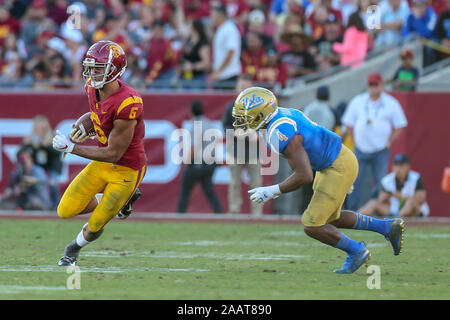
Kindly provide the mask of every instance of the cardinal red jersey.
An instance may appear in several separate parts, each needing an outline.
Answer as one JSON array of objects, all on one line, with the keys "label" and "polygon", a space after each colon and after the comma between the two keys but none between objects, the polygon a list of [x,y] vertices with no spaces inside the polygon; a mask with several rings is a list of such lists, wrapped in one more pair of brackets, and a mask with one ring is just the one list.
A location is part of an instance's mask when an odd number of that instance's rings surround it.
[{"label": "cardinal red jersey", "polygon": [[113,127],[113,122],[118,119],[131,120],[137,120],[132,141],[120,160],[116,163],[139,171],[147,162],[143,141],[145,134],[145,127],[143,119],[143,100],[139,93],[122,81],[118,80],[121,87],[118,91],[100,102],[97,98],[96,89],[86,86],[85,87],[88,96],[91,113],[91,118],[94,124],[99,147],[107,147],[109,135]]}]

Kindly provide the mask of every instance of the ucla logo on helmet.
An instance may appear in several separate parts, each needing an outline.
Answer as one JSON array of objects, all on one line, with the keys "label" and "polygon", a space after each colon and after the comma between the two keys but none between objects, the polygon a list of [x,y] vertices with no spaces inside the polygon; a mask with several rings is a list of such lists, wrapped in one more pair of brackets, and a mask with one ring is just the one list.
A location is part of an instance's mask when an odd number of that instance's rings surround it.
[{"label": "ucla logo on helmet", "polygon": [[257,107],[263,104],[265,101],[264,99],[260,97],[255,94],[253,94],[251,100],[247,97],[246,97],[242,100],[243,106],[245,109],[249,110]]}]

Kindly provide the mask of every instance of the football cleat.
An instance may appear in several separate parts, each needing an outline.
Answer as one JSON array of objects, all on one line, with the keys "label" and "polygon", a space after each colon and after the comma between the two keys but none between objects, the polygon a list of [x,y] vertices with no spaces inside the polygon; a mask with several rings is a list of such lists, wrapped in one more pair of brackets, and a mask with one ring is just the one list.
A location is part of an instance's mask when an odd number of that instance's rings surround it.
[{"label": "football cleat", "polygon": [[391,221],[391,227],[389,233],[385,236],[386,240],[390,241],[391,244],[393,248],[393,251],[394,255],[399,255],[403,246],[404,223],[404,220],[400,218],[396,218]]},{"label": "football cleat", "polygon": [[355,254],[352,255],[348,254],[344,262],[343,266],[339,269],[334,270],[335,273],[342,274],[349,274],[353,273],[361,267],[361,265],[362,265],[368,261],[370,257],[370,253],[367,248],[364,242],[359,243],[361,246],[360,251]]},{"label": "football cleat", "polygon": [[77,261],[76,257],[64,256],[59,260],[58,265],[59,266],[75,266]]},{"label": "football cleat", "polygon": [[118,218],[123,220],[129,217],[129,216],[132,212],[132,204],[142,196],[142,194],[139,189],[140,188],[137,188],[134,193],[133,195],[126,205],[121,209],[117,215]]}]

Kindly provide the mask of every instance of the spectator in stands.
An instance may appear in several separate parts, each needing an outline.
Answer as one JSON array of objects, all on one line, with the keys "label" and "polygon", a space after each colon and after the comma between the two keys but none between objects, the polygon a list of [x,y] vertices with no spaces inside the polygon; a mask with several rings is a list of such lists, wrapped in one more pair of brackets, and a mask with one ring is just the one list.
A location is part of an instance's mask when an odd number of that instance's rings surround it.
[{"label": "spectator in stands", "polygon": [[199,19],[193,19],[191,23],[190,31],[188,36],[185,40],[182,49],[181,58],[178,64],[178,69],[179,77],[184,88],[205,88],[206,84],[206,77],[211,67],[210,55],[211,53],[211,48],[205,28],[202,21]]},{"label": "spectator in stands", "polygon": [[82,80],[82,64],[80,63],[84,58],[85,54],[88,49],[88,47],[85,42],[83,34],[81,30],[73,29],[68,24],[63,24],[61,28],[61,36],[64,41],[64,50],[60,53],[62,53],[65,60],[66,60],[70,67],[73,82],[78,82]]},{"label": "spectator in stands", "polygon": [[412,51],[407,49],[401,51],[400,57],[402,60],[402,65],[396,72],[393,78],[394,89],[396,90],[409,92],[417,90],[416,88],[419,76],[419,70],[413,66],[414,55]]},{"label": "spectator in stands", "polygon": [[49,58],[48,62],[49,76],[48,80],[52,84],[54,88],[66,88],[71,87],[71,78],[67,71],[66,66],[66,62],[64,58],[61,54],[55,54]]},{"label": "spectator in stands", "polygon": [[281,63],[280,54],[276,51],[277,50],[273,48],[268,50],[266,54],[267,58],[267,63],[259,68],[256,74],[255,81],[258,83],[262,82],[266,86],[274,86],[278,85],[279,87],[284,88],[289,77],[288,72],[287,66],[282,62]]},{"label": "spectator in stands", "polygon": [[48,185],[50,189],[51,208],[55,210],[59,202],[60,191],[59,188],[59,180],[62,170],[62,165],[61,154],[52,147],[53,132],[47,117],[38,114],[33,120],[33,128],[31,133],[23,139],[22,144],[30,153],[34,163],[38,166],[44,169],[48,177]]},{"label": "spectator in stands", "polygon": [[226,6],[227,16],[234,21],[240,30],[243,30],[244,26],[248,19],[248,15],[250,10],[250,8],[248,5],[246,0],[224,0],[225,8]]},{"label": "spectator in stands", "polygon": [[328,86],[324,86],[317,87],[316,96],[316,100],[307,105],[303,110],[304,114],[310,119],[320,125],[333,132],[335,125],[335,116],[332,108],[329,101],[330,95]]},{"label": "spectator in stands", "polygon": [[24,57],[26,57],[26,52],[20,49],[17,42],[17,37],[15,33],[10,33],[4,39],[3,43],[0,47],[0,85],[3,87],[26,87],[30,85],[30,78],[27,74],[25,66]]},{"label": "spectator in stands", "polygon": [[212,7],[212,23],[216,30],[213,38],[212,47],[213,54],[212,65],[212,73],[209,78],[213,82],[213,86],[218,89],[233,89],[236,81],[241,71],[241,64],[240,60],[241,52],[241,36],[238,29],[233,21],[227,18],[226,8],[222,5],[216,5]]},{"label": "spectator in stands", "polygon": [[45,0],[32,0],[31,5],[27,9],[25,16],[22,20],[22,26],[20,36],[24,43],[27,48],[32,45],[37,36],[45,30],[50,30],[55,31],[55,26],[54,21],[47,17],[47,8]]},{"label": "spectator in stands", "polygon": [[316,63],[313,56],[307,51],[307,45],[311,40],[303,31],[300,26],[293,24],[289,26],[290,29],[282,35],[282,40],[286,43],[290,44],[291,49],[281,54],[281,61],[286,65],[288,69],[288,73],[290,78],[302,76],[315,72],[316,68]]},{"label": "spectator in stands", "polygon": [[209,17],[210,15],[210,0],[183,0],[182,3],[184,9],[184,13],[186,17],[187,20],[196,19],[204,19]]},{"label": "spectator in stands", "polygon": [[408,4],[406,0],[385,0],[380,3],[379,10],[380,16],[381,30],[374,30],[377,34],[375,44],[377,47],[382,46],[393,46],[399,44],[402,40],[402,29],[404,24],[409,16],[410,12]]},{"label": "spectator in stands", "polygon": [[363,21],[357,12],[350,15],[346,29],[344,33],[343,43],[334,43],[333,46],[334,51],[341,54],[341,65],[345,66],[349,66],[353,68],[357,67],[363,64],[368,48],[369,35],[364,25]]},{"label": "spectator in stands", "polygon": [[310,15],[307,21],[307,22],[311,29],[311,37],[315,40],[316,40],[322,37],[324,33],[324,26],[329,14],[329,12],[326,6],[320,4],[320,5],[315,6],[314,10]]},{"label": "spectator in stands", "polygon": [[[49,1],[48,2],[48,17],[49,17],[54,21],[57,26],[59,26],[68,19],[69,15],[67,11],[68,5],[68,1],[66,0],[51,0]],[[75,12],[70,12],[73,13]]]},{"label": "spectator in stands", "polygon": [[[371,197],[377,197],[380,189],[380,181],[388,173],[388,165],[391,145],[396,141],[403,129],[407,125],[407,121],[400,104],[395,98],[384,92],[383,79],[381,75],[377,73],[372,73],[367,77],[368,91],[354,97],[350,102],[342,118],[342,122],[346,127],[346,133],[352,137],[355,143],[355,154],[358,160],[359,168],[359,173],[354,185],[354,191],[348,196],[348,205],[351,210],[356,210]],[[374,181],[374,188],[372,188],[372,181]]]},{"label": "spectator in stands", "polygon": [[2,68],[2,72],[0,75],[0,87],[13,87],[17,88],[22,87],[27,87],[31,86],[33,80],[31,76],[26,72],[25,63],[23,59],[16,53],[10,56],[6,63]]},{"label": "spectator in stands", "polygon": [[[412,14],[410,13],[403,27],[402,33],[403,37],[407,39],[413,36],[419,36],[428,40],[437,41],[437,36],[436,29],[438,18],[432,7],[427,4],[427,0],[413,0]],[[436,52],[431,47],[425,46],[424,49],[424,66],[427,66],[436,61]]]},{"label": "spectator in stands", "polygon": [[[366,28],[367,28],[374,23],[373,19],[377,19],[376,18],[373,14],[373,10],[372,12],[369,7],[373,5],[372,0],[357,0],[357,11],[363,22]],[[351,14],[347,17],[349,18]],[[347,20],[347,25],[348,23],[348,18]]]},{"label": "spectator in stands", "polygon": [[32,70],[38,62],[45,62],[46,56],[47,58],[48,43],[55,35],[52,30],[44,30],[36,38],[34,43],[27,48],[28,59],[27,64],[27,70]]},{"label": "spectator in stands", "polygon": [[[342,15],[342,23],[343,25],[347,25],[349,16],[353,13],[353,12],[358,11],[358,1],[352,0],[340,0],[339,3],[339,7],[341,11]],[[362,15],[361,18],[363,18]]]},{"label": "spectator in stands", "polygon": [[282,24],[283,17],[291,12],[295,11],[302,10],[302,13],[307,9],[311,2],[307,0],[272,0],[269,11],[269,17],[270,21],[275,22]]},{"label": "spectator in stands", "polygon": [[333,1],[331,0],[320,0],[321,4],[327,9],[329,16],[330,14],[334,16],[335,16],[338,21],[342,24],[343,19],[341,10],[340,5],[335,7],[333,5]]},{"label": "spectator in stands", "polygon": [[18,20],[10,14],[8,7],[5,3],[1,3],[0,6],[0,46],[3,45],[5,38],[11,34],[18,36],[20,32],[20,21]]},{"label": "spectator in stands", "polygon": [[428,216],[430,211],[429,207],[426,201],[426,192],[423,180],[419,173],[410,169],[410,162],[408,157],[403,154],[398,154],[394,156],[393,167],[393,171],[381,179],[381,190],[378,199],[372,199],[363,206],[359,211],[362,214],[369,216],[377,215],[381,216],[402,217],[421,217]]},{"label": "spectator in stands", "polygon": [[408,16],[406,22],[403,27],[403,37],[409,37],[413,35],[418,35],[424,38],[429,39],[436,39],[436,26],[438,18],[435,12],[432,7],[427,4],[429,2],[426,0],[413,0],[413,4],[412,11]]},{"label": "spectator in stands", "polygon": [[96,0],[84,0],[83,2],[85,5],[87,13],[86,11],[86,13],[89,19],[91,20],[95,20],[97,17],[98,13],[98,9],[105,9],[105,4]]},{"label": "spectator in stands", "polygon": [[30,151],[26,148],[21,148],[17,154],[17,163],[15,167],[15,171],[10,175],[10,183],[9,185],[0,196],[0,207],[4,209],[46,210],[51,207],[48,190],[48,179],[44,169],[34,163]]},{"label": "spectator in stands", "polygon": [[242,52],[241,57],[242,71],[244,74],[248,74],[252,76],[255,81],[259,69],[267,64],[267,56],[266,51],[262,44],[262,40],[258,34],[254,32],[247,32],[245,39],[245,48]]},{"label": "spectator in stands", "polygon": [[152,30],[152,26],[155,20],[154,15],[153,9],[149,6],[142,6],[138,13],[138,19],[132,20],[128,26],[128,29],[131,40],[138,44],[142,43],[146,43],[150,42]]},{"label": "spectator in stands", "polygon": [[[442,13],[439,17],[438,23],[437,26],[437,35],[439,43],[445,48],[450,51],[450,0],[447,0],[447,10],[443,12]],[[439,55],[440,59],[450,57],[450,53],[443,53],[442,50]]]},{"label": "spectator in stands", "polygon": [[[211,121],[204,116],[204,106],[202,102],[198,100],[194,100],[191,104],[191,112],[193,121],[189,123],[187,129],[190,134],[190,150],[182,150],[189,161],[185,166],[183,173],[179,199],[176,212],[185,213],[187,209],[191,192],[197,183],[201,184],[203,191],[215,213],[223,213],[222,206],[218,197],[214,189],[212,178],[215,170],[216,164],[214,159],[205,158],[202,153],[207,147],[212,149],[210,143],[216,142],[205,142],[194,137],[194,130],[201,128],[200,136],[203,137],[204,131],[215,128]],[[196,163],[198,159],[201,159],[201,163]],[[201,127],[194,128],[200,123]]]},{"label": "spectator in stands", "polygon": [[[247,33],[249,32],[253,32],[257,33],[260,37],[262,42],[262,46],[267,50],[275,47],[274,40],[274,35],[275,31],[274,29],[270,30],[270,27],[266,28],[267,25],[264,13],[262,10],[256,9],[249,13]],[[243,49],[245,49],[245,42],[243,45]]]},{"label": "spectator in stands", "polygon": [[38,61],[33,67],[31,71],[32,79],[32,87],[36,89],[49,89],[48,79],[49,75],[49,72],[47,64],[43,61]]},{"label": "spectator in stands", "polygon": [[146,83],[150,85],[151,88],[168,88],[171,86],[171,82],[176,75],[176,68],[177,59],[175,51],[172,48],[170,40],[166,39],[164,36],[164,23],[158,19],[153,25],[153,35],[150,44],[150,48],[147,55],[147,70]]},{"label": "spectator in stands", "polygon": [[333,14],[330,14],[325,24],[324,34],[320,39],[316,40],[313,47],[311,47],[311,52],[315,58],[319,71],[324,71],[329,69],[340,64],[340,55],[333,50],[334,43],[339,43],[343,41],[341,34],[341,25],[337,19]]},{"label": "spectator in stands", "polygon": [[[241,192],[242,178],[242,171],[246,166],[249,176],[251,189],[262,186],[261,165],[258,158],[258,136],[255,132],[245,136],[234,130],[233,124],[234,120],[232,116],[232,110],[234,106],[234,99],[226,107],[222,120],[224,131],[232,130],[234,136],[233,148],[230,148],[231,144],[227,143],[227,159],[231,159],[229,166],[231,173],[231,178],[228,190],[228,197],[229,211],[232,213],[240,213],[243,201]],[[236,95],[244,90],[253,86],[252,80],[252,76],[247,74],[242,74],[239,78],[236,85]],[[261,216],[262,212],[262,205],[251,201],[251,211],[253,216]],[[256,148],[251,149],[250,144],[253,144]],[[231,138],[226,134],[227,139]],[[243,144],[244,148],[239,147]],[[251,151],[255,153],[254,155]]]},{"label": "spectator in stands", "polygon": [[95,31],[92,36],[92,41],[93,43],[97,42],[101,40],[109,40],[113,41],[117,43],[126,51],[128,44],[128,38],[126,34],[126,27],[124,27],[124,23],[127,18],[126,14],[123,14],[117,17],[108,12],[104,21],[104,25]]}]

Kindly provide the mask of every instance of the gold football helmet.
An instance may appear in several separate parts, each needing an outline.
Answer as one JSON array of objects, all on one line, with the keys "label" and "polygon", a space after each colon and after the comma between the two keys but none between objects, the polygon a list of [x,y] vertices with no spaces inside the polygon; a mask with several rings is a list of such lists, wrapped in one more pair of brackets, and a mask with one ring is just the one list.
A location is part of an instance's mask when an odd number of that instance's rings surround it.
[{"label": "gold football helmet", "polygon": [[245,131],[249,129],[257,130],[263,128],[276,114],[278,110],[278,104],[277,99],[273,93],[269,90],[261,87],[251,87],[246,89],[239,94],[236,100],[233,108],[232,115],[235,119],[233,125],[235,129],[242,129]]}]

